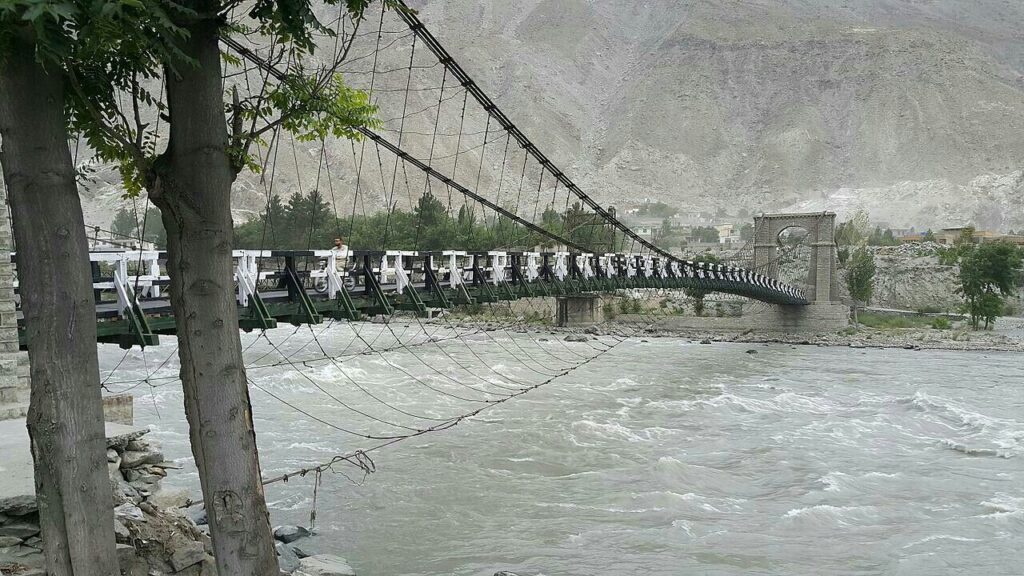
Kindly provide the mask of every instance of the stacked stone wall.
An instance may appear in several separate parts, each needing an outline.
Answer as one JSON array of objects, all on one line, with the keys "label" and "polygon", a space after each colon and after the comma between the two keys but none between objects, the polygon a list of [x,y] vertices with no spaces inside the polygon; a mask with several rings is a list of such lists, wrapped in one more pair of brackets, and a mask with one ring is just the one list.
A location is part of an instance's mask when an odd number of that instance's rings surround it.
[{"label": "stacked stone wall", "polygon": [[29,398],[29,365],[27,353],[19,351],[14,285],[14,268],[10,257],[13,246],[13,238],[6,198],[6,191],[0,186],[0,420],[22,417],[26,414]]}]

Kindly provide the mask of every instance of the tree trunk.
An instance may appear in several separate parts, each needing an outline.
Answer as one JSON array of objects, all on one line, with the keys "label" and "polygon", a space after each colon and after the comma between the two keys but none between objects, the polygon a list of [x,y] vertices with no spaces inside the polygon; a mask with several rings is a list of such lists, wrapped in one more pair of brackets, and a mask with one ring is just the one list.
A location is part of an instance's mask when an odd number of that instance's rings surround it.
[{"label": "tree trunk", "polygon": [[[182,64],[166,73],[168,107],[171,119],[168,148],[157,162],[148,184],[153,202],[160,208],[167,233],[168,272],[171,279],[170,297],[176,323],[185,409],[190,428],[191,446],[198,468],[211,531],[219,575],[279,575],[262,483],[238,327],[238,312],[234,293],[232,255],[233,224],[230,207],[233,174],[227,154],[228,138],[223,103],[219,44],[219,21],[199,18],[186,24],[191,36],[179,47],[199,65]],[[205,4],[195,7],[200,14],[217,14]]]},{"label": "tree trunk", "polygon": [[105,434],[96,345],[96,323],[88,245],[63,110],[64,94],[62,76],[49,74],[36,62],[32,44],[19,36],[9,57],[0,71],[0,131],[4,140],[0,158],[11,204],[18,258],[18,271],[30,360],[31,394],[27,423],[34,461],[35,482],[47,572],[52,576],[115,575],[119,573],[114,539],[111,488],[107,470]]}]

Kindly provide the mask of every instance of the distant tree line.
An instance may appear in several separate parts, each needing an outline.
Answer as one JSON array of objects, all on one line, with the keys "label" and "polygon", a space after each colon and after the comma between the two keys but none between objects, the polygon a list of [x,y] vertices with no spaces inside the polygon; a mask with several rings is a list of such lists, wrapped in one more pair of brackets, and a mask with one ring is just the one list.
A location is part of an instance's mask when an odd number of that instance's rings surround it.
[{"label": "distant tree line", "polygon": [[640,206],[636,216],[645,217],[669,218],[677,214],[679,210],[664,203],[659,201],[660,202],[647,202]]},{"label": "distant tree line", "polygon": [[[312,190],[307,196],[295,192],[285,201],[273,196],[265,210],[234,230],[234,246],[239,249],[322,249],[332,247],[334,238],[342,238],[352,250],[379,250],[383,249],[433,251],[449,249],[476,251],[507,249],[554,248],[556,243],[541,233],[533,231],[505,216],[492,214],[490,210],[466,204],[454,209],[430,193],[422,196],[411,211],[397,209],[369,214],[336,214],[320,194]],[[616,232],[597,214],[587,211],[577,201],[562,213],[549,206],[540,215],[538,227],[596,252],[615,251],[622,236]]]},{"label": "distant tree line", "polygon": [[116,213],[111,225],[111,231],[114,236],[125,239],[139,240],[152,243],[158,248],[166,248],[167,234],[158,208],[150,207],[142,212],[138,212],[122,207]]}]

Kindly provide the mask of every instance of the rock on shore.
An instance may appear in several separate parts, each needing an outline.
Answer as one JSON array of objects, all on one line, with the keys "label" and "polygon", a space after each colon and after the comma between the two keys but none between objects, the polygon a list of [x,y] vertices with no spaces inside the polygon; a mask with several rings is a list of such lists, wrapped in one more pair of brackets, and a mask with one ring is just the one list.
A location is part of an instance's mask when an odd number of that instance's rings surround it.
[{"label": "rock on shore", "polygon": [[301,559],[299,567],[293,574],[296,576],[356,576],[354,569],[350,567],[345,559],[334,555],[322,554]]}]

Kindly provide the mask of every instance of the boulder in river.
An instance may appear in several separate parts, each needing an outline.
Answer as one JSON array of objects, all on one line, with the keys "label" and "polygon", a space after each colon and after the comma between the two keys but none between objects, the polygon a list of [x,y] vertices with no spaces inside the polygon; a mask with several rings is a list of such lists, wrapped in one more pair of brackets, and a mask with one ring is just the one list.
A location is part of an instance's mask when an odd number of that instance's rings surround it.
[{"label": "boulder in river", "polygon": [[310,532],[306,528],[298,526],[287,525],[276,527],[273,532],[275,539],[285,543],[290,543],[299,539],[309,536]]},{"label": "boulder in river", "polygon": [[279,567],[283,572],[292,573],[296,571],[300,565],[300,559],[296,554],[293,548],[289,545],[282,542],[277,542],[275,547],[278,558]]}]

